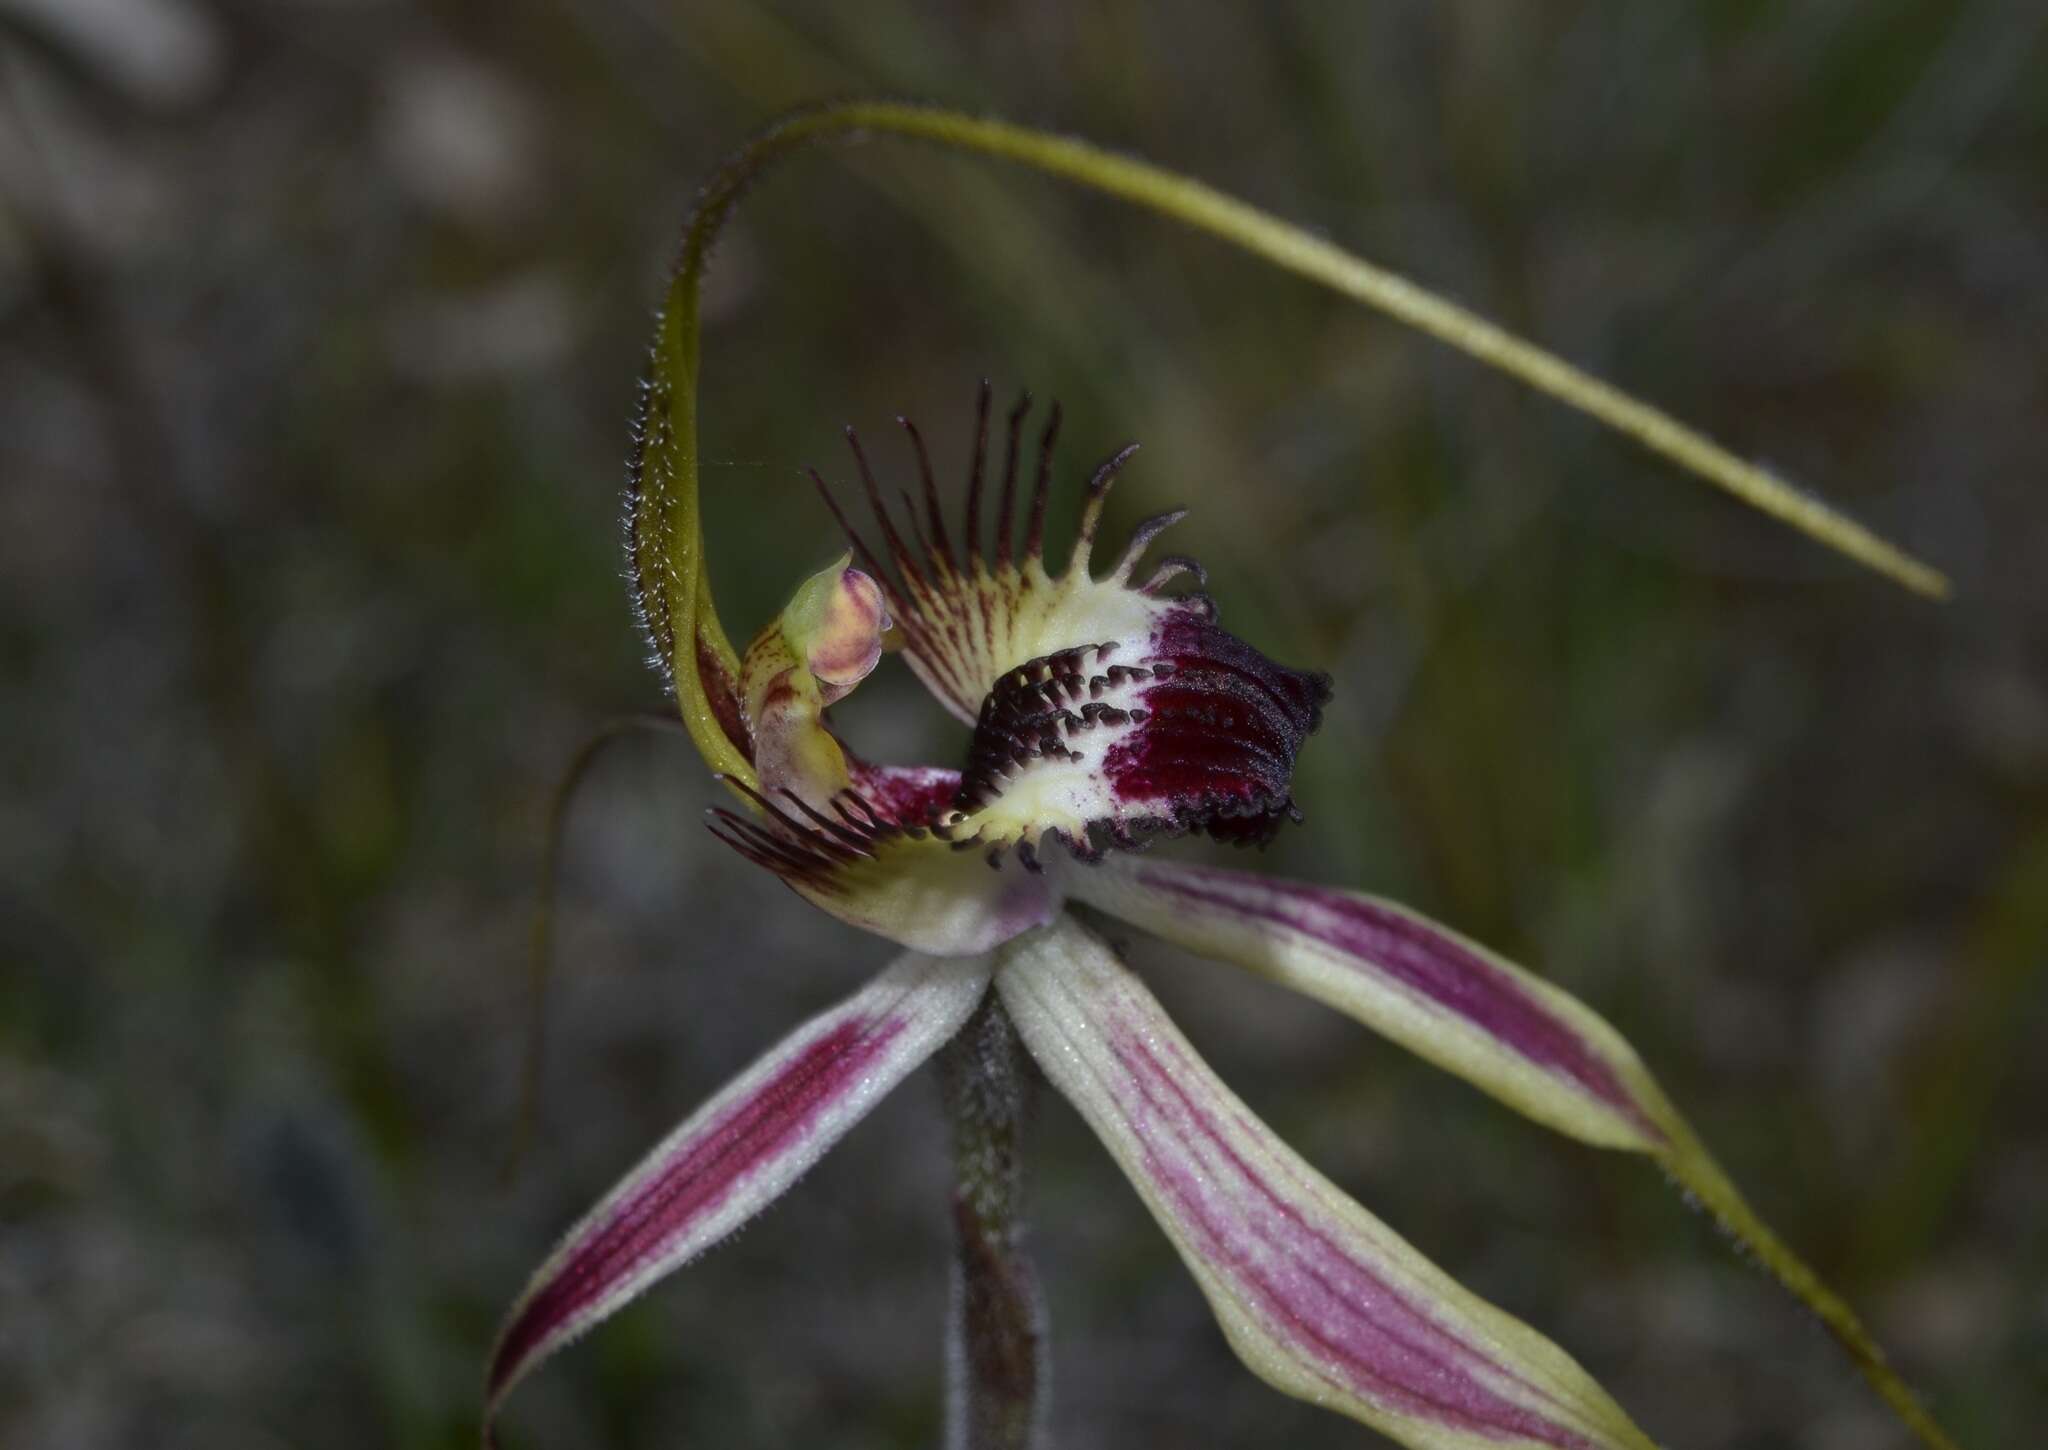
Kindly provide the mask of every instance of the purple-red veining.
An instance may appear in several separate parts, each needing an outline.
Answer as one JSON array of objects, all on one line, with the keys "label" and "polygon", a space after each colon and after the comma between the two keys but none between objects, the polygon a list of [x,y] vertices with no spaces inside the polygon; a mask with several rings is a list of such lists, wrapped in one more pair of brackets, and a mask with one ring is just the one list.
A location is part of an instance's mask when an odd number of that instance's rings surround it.
[{"label": "purple-red veining", "polygon": [[722,732],[739,753],[751,763],[753,759],[754,745],[740,701],[736,679],[727,669],[723,658],[700,631],[696,646],[696,657],[699,679],[707,700]]},{"label": "purple-red veining", "polygon": [[[1425,1313],[1308,1217],[1244,1158],[1215,1119],[1162,1064],[1142,1029],[1128,1022],[1111,1025],[1111,1046],[1145,1104],[1147,1133],[1140,1134],[1148,1175],[1172,1200],[1178,1220],[1199,1239],[1199,1255],[1258,1304],[1271,1330],[1292,1340],[1337,1389],[1365,1397],[1390,1411],[1490,1438],[1522,1438],[1573,1450],[1593,1450],[1591,1441],[1537,1412],[1503,1397],[1474,1373],[1482,1367],[1548,1400],[1553,1397],[1476,1349]],[[1206,1174],[1193,1162],[1205,1147],[1214,1154]],[[1159,1150],[1166,1135],[1181,1153]]]},{"label": "purple-red veining", "polygon": [[856,759],[849,753],[847,759],[851,786],[880,818],[892,825],[907,827],[926,827],[958,794],[962,773],[942,767],[877,765]]},{"label": "purple-red veining", "polygon": [[1306,737],[1316,729],[1330,690],[1328,676],[1284,668],[1216,625],[1208,609],[1191,603],[1164,616],[1142,660],[1156,675],[1139,696],[1144,714],[1140,727],[1113,746],[1104,759],[1104,772],[1119,801],[1159,806],[1182,829],[1199,829],[1215,837],[1241,843],[1262,843],[1295,811],[1291,791],[1294,761]]},{"label": "purple-red veining", "polygon": [[1500,967],[1459,940],[1413,916],[1344,892],[1262,879],[1241,891],[1232,873],[1185,866],[1147,866],[1137,868],[1144,886],[1242,918],[1283,927],[1313,938],[1469,1022],[1538,1067],[1574,1083],[1656,1138],[1664,1137],[1604,1056]]},{"label": "purple-red veining", "polygon": [[903,1019],[858,1016],[838,1024],[795,1054],[767,1080],[701,1130],[631,1198],[615,1206],[523,1306],[502,1337],[489,1374],[489,1389],[495,1395],[533,1354],[588,1305],[719,1206],[754,1169],[790,1148],[873,1063],[905,1026]]}]

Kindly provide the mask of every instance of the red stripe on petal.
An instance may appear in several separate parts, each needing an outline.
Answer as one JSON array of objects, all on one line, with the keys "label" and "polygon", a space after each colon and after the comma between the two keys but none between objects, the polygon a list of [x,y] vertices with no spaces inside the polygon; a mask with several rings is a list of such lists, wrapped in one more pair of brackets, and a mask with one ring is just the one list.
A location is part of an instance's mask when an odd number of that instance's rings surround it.
[{"label": "red stripe on petal", "polygon": [[1256,892],[1236,892],[1228,875],[1189,866],[1159,871],[1146,865],[1135,872],[1145,887],[1231,914],[1283,927],[1317,940],[1356,962],[1358,971],[1379,973],[1445,1010],[1463,1018],[1528,1061],[1571,1082],[1623,1114],[1657,1142],[1666,1137],[1603,1055],[1506,971],[1467,944],[1413,916],[1348,893],[1292,883],[1260,881]]},{"label": "red stripe on petal", "polygon": [[1151,1113],[1151,1125],[1167,1129],[1180,1153],[1163,1152],[1155,1140],[1143,1149],[1149,1178],[1171,1199],[1176,1218],[1201,1242],[1202,1257],[1214,1268],[1228,1273],[1244,1297],[1262,1308],[1271,1327],[1291,1340],[1332,1379],[1332,1387],[1367,1397],[1396,1412],[1490,1438],[1530,1440],[1568,1450],[1593,1450],[1593,1441],[1497,1394],[1475,1371],[1484,1368],[1548,1400],[1542,1389],[1476,1350],[1412,1303],[1403,1292],[1360,1261],[1302,1211],[1310,1197],[1290,1198],[1242,1156],[1222,1127],[1160,1059],[1141,1027],[1117,1023],[1111,1039],[1115,1054]]},{"label": "red stripe on petal", "polygon": [[515,1377],[522,1365],[622,1280],[720,1206],[754,1169],[788,1149],[845,1092],[853,1087],[907,1025],[903,1018],[855,1018],[838,1025],[791,1058],[772,1078],[692,1139],[684,1150],[568,1252],[558,1271],[528,1299],[505,1331],[491,1365],[487,1386],[493,1397]]}]

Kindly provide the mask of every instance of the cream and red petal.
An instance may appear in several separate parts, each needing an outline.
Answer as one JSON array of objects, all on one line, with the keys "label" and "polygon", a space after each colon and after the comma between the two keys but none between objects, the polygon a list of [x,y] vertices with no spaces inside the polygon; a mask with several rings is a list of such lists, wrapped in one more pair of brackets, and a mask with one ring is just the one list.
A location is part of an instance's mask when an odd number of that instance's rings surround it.
[{"label": "cream and red petal", "polygon": [[803,1025],[684,1122],[570,1232],[534,1277],[508,1317],[490,1363],[487,1423],[519,1380],[540,1361],[766,1208],[901,1080],[954,1034],[981,1001],[991,972],[988,959],[936,959],[911,955],[901,960],[846,1002]]},{"label": "cream and red petal", "polygon": [[1143,986],[1101,940],[1068,917],[1052,928],[1017,940],[1000,953],[997,986],[1024,1040],[1053,1083],[1072,1101],[1123,1168],[1191,1270],[1233,1347],[1254,1372],[1280,1390],[1360,1420],[1406,1445],[1441,1450],[1510,1446],[1645,1450],[1651,1442],[1571,1358],[1546,1338],[1462,1288],[1280,1142],[1209,1070]]},{"label": "cream and red petal", "polygon": [[1545,1125],[1592,1144],[1643,1152],[1828,1327],[1881,1398],[1930,1446],[1951,1444],[1897,1374],[1854,1311],[1756,1213],[1619,1033],[1572,996],[1456,933],[1392,903],[1358,893],[1164,861],[1111,858],[1093,866],[1073,866],[1059,872],[1063,893],[1202,955],[1241,965],[1341,1010]]},{"label": "cream and red petal", "polygon": [[1358,893],[1149,858],[1113,858],[1061,872],[1067,894],[1199,954],[1237,964],[1333,1006],[1550,1127],[1595,1144],[1652,1151],[1665,1147],[1674,1113],[1633,1050],[1610,1025],[1567,993],[1477,944],[1394,903]]}]

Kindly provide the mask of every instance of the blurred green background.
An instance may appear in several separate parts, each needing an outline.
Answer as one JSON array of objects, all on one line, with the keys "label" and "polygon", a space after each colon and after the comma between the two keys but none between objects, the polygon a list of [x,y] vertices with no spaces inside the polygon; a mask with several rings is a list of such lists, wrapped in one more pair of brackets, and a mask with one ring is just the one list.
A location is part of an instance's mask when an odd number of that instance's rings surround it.
[{"label": "blurred green background", "polygon": [[[709,527],[727,622],[746,635],[836,546],[799,466],[844,471],[837,430],[912,413],[957,458],[978,376],[1066,403],[1064,477],[1140,438],[1114,517],[1195,505],[1174,546],[1202,556],[1232,628],[1339,683],[1271,869],[1388,892],[1542,968],[1635,1041],[1767,1216],[1851,1297],[1968,1446],[2034,1444],[2048,1417],[2048,279],[2048,28],[2037,0],[1628,3],[702,5],[672,0],[0,0],[0,1444],[24,1449],[470,1446],[494,1323],[557,1233],[663,1130],[802,1015],[839,998],[888,955],[729,856],[700,827],[716,792],[680,741],[624,743],[593,774],[570,827],[542,1136],[517,1186],[499,1185],[516,1100],[526,937],[548,793],[573,747],[603,717],[662,704],[627,615],[615,534],[626,416],[665,262],[696,178],[778,107],[839,92],[900,92],[1071,130],[1188,170],[1426,280],[1810,484],[1955,575],[1953,604],[1918,602],[1465,361],[1209,242],[1041,180],[892,143],[801,158],[743,207],[712,272],[704,392]],[[1673,1448],[1901,1444],[1831,1343],[1638,1163],[1557,1140],[1328,1013],[1221,969],[1140,945],[1135,958],[1224,1076],[1313,1160],[1460,1278],[1557,1337]],[[930,1446],[938,1436],[947,1172],[932,1083],[920,1077],[760,1223],[549,1367],[513,1403],[513,1445]],[[1054,1443],[1061,1447],[1362,1445],[1370,1433],[1269,1393],[1232,1361],[1194,1288],[1107,1158],[1056,1100],[1036,1130],[1036,1246],[1054,1321]],[[965,741],[890,667],[849,712],[855,738],[898,759],[954,759]]]}]

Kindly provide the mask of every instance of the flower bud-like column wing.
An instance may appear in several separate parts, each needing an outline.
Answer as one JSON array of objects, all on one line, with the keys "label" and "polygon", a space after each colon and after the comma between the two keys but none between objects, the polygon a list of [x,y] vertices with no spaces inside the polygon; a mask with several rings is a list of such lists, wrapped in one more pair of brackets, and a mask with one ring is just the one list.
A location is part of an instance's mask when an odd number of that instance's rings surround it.
[{"label": "flower bud-like column wing", "polygon": [[1024,871],[992,872],[938,836],[934,825],[960,794],[961,773],[936,767],[879,766],[862,761],[845,748],[828,721],[827,710],[848,695],[879,661],[892,622],[881,586],[843,559],[804,581],[783,613],[749,644],[738,678],[743,733],[759,784],[726,781],[753,809],[747,814],[720,807],[709,812],[713,833],[802,896],[845,922],[934,954],[974,954],[1051,919],[1057,904],[1045,879]]}]

